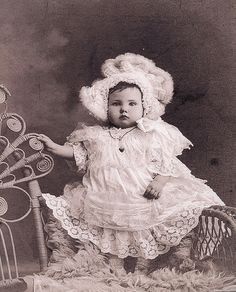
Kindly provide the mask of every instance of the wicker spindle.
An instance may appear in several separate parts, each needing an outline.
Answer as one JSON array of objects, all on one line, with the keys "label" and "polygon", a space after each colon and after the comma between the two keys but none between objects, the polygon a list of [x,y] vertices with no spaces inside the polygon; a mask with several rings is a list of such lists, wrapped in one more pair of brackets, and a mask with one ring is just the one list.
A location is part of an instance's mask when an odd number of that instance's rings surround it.
[{"label": "wicker spindle", "polygon": [[37,180],[33,180],[28,183],[29,189],[30,194],[32,199],[32,213],[33,215],[36,228],[36,237],[37,239],[39,256],[40,270],[42,270],[46,268],[48,263],[48,259],[47,248],[46,248],[44,235],[43,226],[41,218],[40,206],[39,201],[39,197],[41,197],[41,190],[39,184]]}]

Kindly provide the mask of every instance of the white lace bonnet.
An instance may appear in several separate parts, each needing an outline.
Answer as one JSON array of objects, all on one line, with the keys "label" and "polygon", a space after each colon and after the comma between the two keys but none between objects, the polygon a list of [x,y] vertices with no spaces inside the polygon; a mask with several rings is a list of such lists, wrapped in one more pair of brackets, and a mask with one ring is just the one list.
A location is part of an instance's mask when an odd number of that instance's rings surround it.
[{"label": "white lace bonnet", "polygon": [[100,80],[96,80],[91,87],[82,87],[80,94],[80,98],[82,103],[94,117],[105,122],[108,120],[107,110],[108,108],[108,100],[109,90],[121,82],[131,83],[137,85],[140,89],[143,95],[143,100],[144,116],[150,119],[155,120],[165,113],[165,105],[171,101],[173,94],[173,81],[171,75],[167,72],[157,67],[154,62],[140,55],[129,53],[118,55],[115,59],[109,59],[105,61],[101,68],[101,71],[104,78]]}]

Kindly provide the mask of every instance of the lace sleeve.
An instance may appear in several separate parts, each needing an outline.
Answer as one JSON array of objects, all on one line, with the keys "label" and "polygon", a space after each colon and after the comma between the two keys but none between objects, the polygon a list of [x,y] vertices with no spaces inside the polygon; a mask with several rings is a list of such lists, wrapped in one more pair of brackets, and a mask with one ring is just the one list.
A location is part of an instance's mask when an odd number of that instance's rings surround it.
[{"label": "lace sleeve", "polygon": [[74,157],[75,160],[73,164],[71,161],[68,162],[69,166],[72,171],[75,171],[80,174],[84,174],[86,172],[88,160],[88,152],[87,150],[89,146],[89,144],[93,143],[93,141],[97,139],[98,136],[101,129],[101,127],[99,126],[90,126],[82,125],[82,128],[78,129],[78,127],[67,137],[67,141],[66,144],[68,144],[72,146],[73,147]]},{"label": "lace sleeve", "polygon": [[71,171],[76,172],[79,174],[83,174],[86,172],[87,164],[87,151],[84,145],[83,146],[83,142],[77,142],[73,143],[67,142],[64,144],[68,144],[72,146],[73,147],[74,157],[74,161],[71,161],[67,160],[67,163]]},{"label": "lace sleeve", "polygon": [[166,176],[180,177],[181,176],[187,176],[191,175],[191,171],[175,156],[182,154],[183,149],[188,148],[192,145],[190,141],[182,135],[182,133],[175,127],[167,129],[166,126],[163,133],[160,128],[156,131],[152,132],[152,137],[148,144],[148,158],[149,168],[155,177],[158,174]]},{"label": "lace sleeve", "polygon": [[76,128],[67,138],[67,140],[65,144],[73,146],[74,160],[75,161],[71,161],[67,160],[67,163],[71,171],[75,172],[79,174],[83,174],[86,172],[87,158],[87,151],[84,145],[84,141],[88,140],[88,131],[89,127],[83,126],[84,127],[80,129]]},{"label": "lace sleeve", "polygon": [[177,156],[181,155],[184,149],[190,149],[190,146],[193,146],[192,142],[185,137],[180,131],[177,127],[174,126],[164,122],[166,127],[167,134],[167,138],[164,142],[163,140],[163,147],[168,151],[171,156]]},{"label": "lace sleeve", "polygon": [[[81,126],[81,124],[76,127],[76,128],[67,138],[67,142],[72,143],[76,143],[80,142],[89,141],[96,139],[100,132],[102,128],[101,126],[87,126],[83,124]],[[80,127],[79,129],[77,128]]]}]

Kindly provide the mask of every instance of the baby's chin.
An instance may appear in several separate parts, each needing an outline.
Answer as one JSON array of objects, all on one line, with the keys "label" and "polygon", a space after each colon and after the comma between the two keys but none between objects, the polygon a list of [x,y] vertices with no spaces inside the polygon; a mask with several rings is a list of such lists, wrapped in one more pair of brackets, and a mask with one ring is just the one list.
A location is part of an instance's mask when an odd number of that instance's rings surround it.
[{"label": "baby's chin", "polygon": [[113,123],[112,126],[119,128],[128,128],[136,126],[137,124],[136,122],[127,120],[123,120],[117,123]]}]

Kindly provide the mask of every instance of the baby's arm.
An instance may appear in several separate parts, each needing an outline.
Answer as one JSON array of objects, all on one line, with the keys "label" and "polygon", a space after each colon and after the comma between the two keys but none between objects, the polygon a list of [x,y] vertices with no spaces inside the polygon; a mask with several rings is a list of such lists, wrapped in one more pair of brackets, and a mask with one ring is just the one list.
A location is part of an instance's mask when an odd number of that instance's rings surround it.
[{"label": "baby's arm", "polygon": [[73,148],[72,146],[68,144],[64,145],[60,145],[51,140],[49,137],[43,134],[39,134],[41,135],[38,135],[37,139],[44,143],[45,147],[46,150],[54,154],[67,159],[72,159],[74,154],[73,152]]},{"label": "baby's arm", "polygon": [[160,193],[166,183],[170,180],[170,176],[167,176],[157,175],[153,180],[148,186],[144,194],[144,197],[148,199],[158,199],[160,197]]}]

